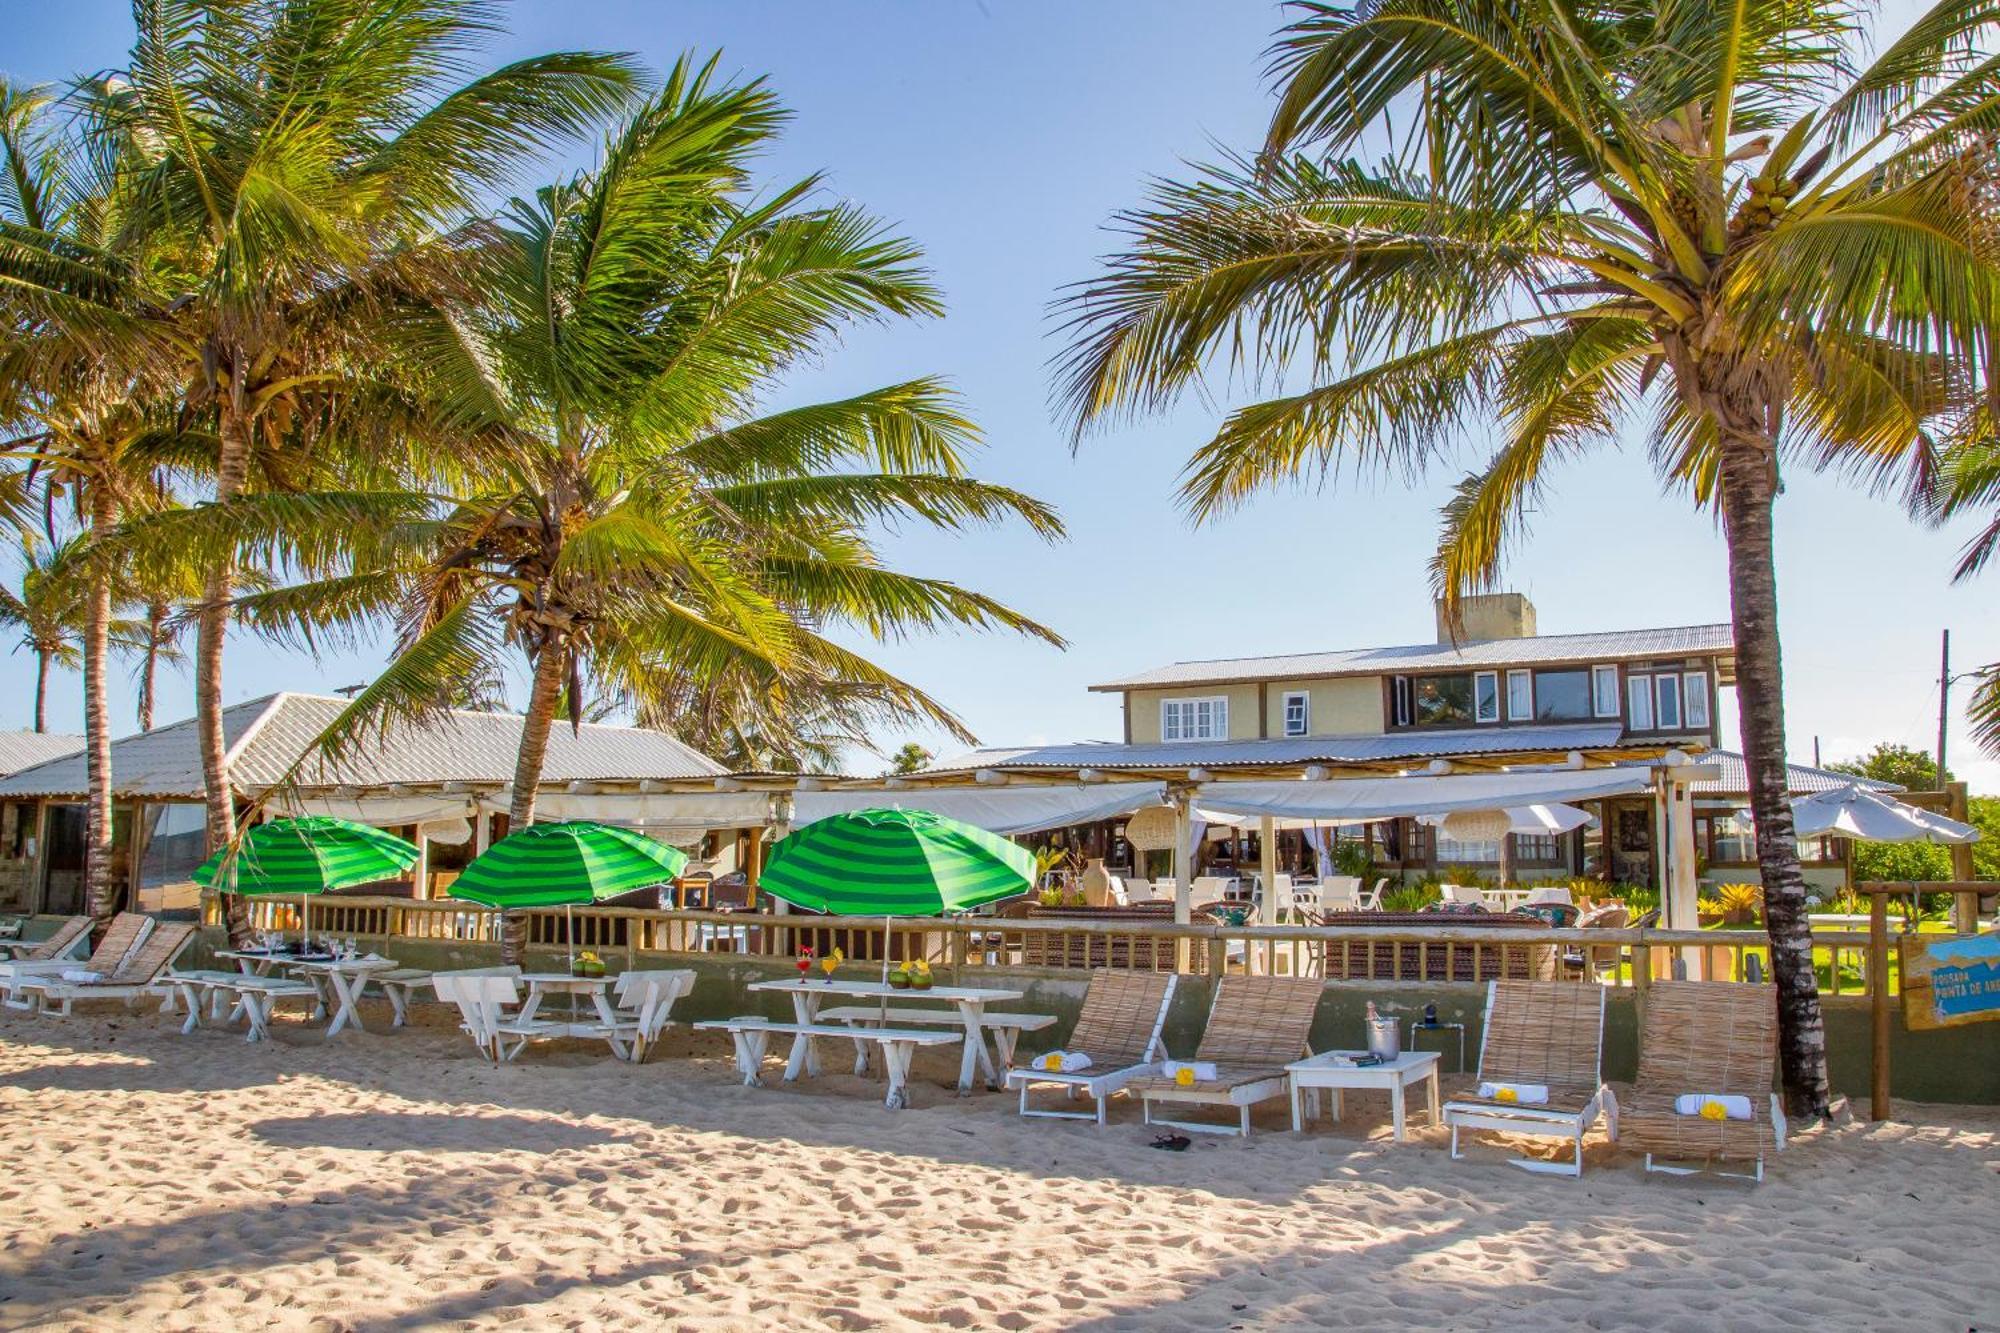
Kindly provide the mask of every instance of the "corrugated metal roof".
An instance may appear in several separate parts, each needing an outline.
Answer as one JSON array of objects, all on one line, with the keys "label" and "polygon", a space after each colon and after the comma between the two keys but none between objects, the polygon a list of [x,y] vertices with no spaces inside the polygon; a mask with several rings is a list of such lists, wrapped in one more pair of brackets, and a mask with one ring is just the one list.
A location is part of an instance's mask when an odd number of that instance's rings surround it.
[{"label": "corrugated metal roof", "polygon": [[[1787,764],[1788,788],[1795,795],[1815,793],[1853,784],[1868,790],[1891,792],[1906,790],[1898,785],[1799,764]],[[1696,795],[1719,794],[1746,794],[1748,787],[1747,768],[1742,756],[1735,752],[1712,750],[1699,756],[1699,763],[1720,765],[1722,773],[1716,780],[1694,784]]]},{"label": "corrugated metal roof", "polygon": [[[1553,726],[1507,727],[1352,736],[1256,739],[1128,745],[1094,742],[1034,747],[982,749],[941,760],[925,772],[947,773],[989,768],[1057,769],[1088,768],[1140,770],[1387,761],[1444,756],[1514,753],[1565,754],[1572,750],[1599,750],[1627,745],[1618,722]],[[1633,744],[1657,748],[1658,739]]]},{"label": "corrugated metal roof", "polygon": [[1714,653],[1733,654],[1733,633],[1728,624],[1707,625],[1473,641],[1457,644],[1429,644],[1288,655],[1181,662],[1089,687],[1096,691],[1281,679],[1297,679],[1574,661],[1603,662]]},{"label": "corrugated metal roof", "polygon": [[[520,715],[459,711],[440,722],[419,728],[395,725],[336,770],[310,763],[297,777],[306,786],[428,786],[451,782],[501,786],[512,780],[522,721]],[[578,781],[626,781],[709,777],[725,773],[725,768],[662,732],[586,723],[577,737],[560,721],[550,736],[543,781],[546,786]],[[344,699],[283,692],[227,708],[221,714],[233,781],[241,791],[256,791],[282,780],[290,767],[346,705]],[[204,787],[193,719],[114,741],[112,759],[115,794],[124,797],[200,799]],[[0,782],[0,796],[78,796],[86,790],[84,761],[79,754],[36,765]]]},{"label": "corrugated metal roof", "polygon": [[29,731],[0,731],[0,778],[57,757],[81,751],[84,740],[82,736],[58,733],[40,733]]}]

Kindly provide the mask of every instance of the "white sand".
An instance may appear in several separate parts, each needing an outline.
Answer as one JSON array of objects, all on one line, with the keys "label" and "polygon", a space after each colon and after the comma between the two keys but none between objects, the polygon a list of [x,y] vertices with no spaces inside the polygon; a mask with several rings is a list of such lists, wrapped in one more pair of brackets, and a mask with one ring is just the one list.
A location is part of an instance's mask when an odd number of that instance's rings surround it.
[{"label": "white sand", "polygon": [[1120,1107],[1111,1128],[1017,1119],[999,1094],[960,1100],[942,1088],[944,1065],[922,1067],[913,1111],[885,1113],[877,1086],[841,1076],[793,1088],[741,1089],[721,1045],[678,1041],[635,1070],[581,1044],[539,1049],[496,1071],[442,1027],[337,1040],[288,1024],[268,1046],[213,1031],[183,1038],[152,1014],[54,1021],[0,1012],[0,1327],[412,1330],[518,1322],[522,1328],[987,1326],[1180,1328],[1319,1327],[1868,1328],[1963,1329],[1999,1315],[2000,1114],[1904,1106],[1905,1123],[1815,1133],[1797,1142],[1764,1186],[1642,1176],[1634,1160],[1599,1142],[1581,1183],[1527,1175],[1492,1150],[1454,1165],[1431,1130],[1398,1147],[1367,1096],[1351,1098],[1349,1122],[1295,1139],[1272,1111],[1249,1141],[1202,1140],[1182,1155],[1149,1150],[1135,1108]]}]

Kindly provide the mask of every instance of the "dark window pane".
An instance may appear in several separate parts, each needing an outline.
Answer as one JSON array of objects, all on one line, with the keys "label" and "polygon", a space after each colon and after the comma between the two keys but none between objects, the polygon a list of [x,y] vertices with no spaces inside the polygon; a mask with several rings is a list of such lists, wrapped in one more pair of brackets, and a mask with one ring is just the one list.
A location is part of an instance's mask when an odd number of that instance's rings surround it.
[{"label": "dark window pane", "polygon": [[1415,678],[1415,721],[1420,725],[1438,725],[1470,722],[1472,718],[1472,681],[1468,675],[1428,676]]},{"label": "dark window pane", "polygon": [[1536,717],[1540,720],[1583,720],[1592,716],[1589,672],[1583,670],[1539,672],[1535,680]]}]

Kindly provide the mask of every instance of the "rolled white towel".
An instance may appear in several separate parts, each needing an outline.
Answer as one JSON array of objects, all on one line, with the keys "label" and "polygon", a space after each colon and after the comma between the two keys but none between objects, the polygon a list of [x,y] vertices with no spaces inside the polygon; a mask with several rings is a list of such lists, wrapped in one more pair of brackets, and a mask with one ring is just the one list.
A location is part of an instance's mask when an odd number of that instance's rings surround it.
[{"label": "rolled white towel", "polygon": [[1480,1098],[1505,1104],[1533,1106],[1547,1104],[1549,1097],[1547,1085],[1516,1083],[1497,1081],[1482,1081],[1477,1089]]},{"label": "rolled white towel", "polygon": [[1752,1099],[1743,1095],[1699,1094],[1683,1094],[1675,1099],[1675,1113],[1685,1116],[1697,1116],[1707,1119],[1728,1119],[1746,1121],[1753,1119]]},{"label": "rolled white towel", "polygon": [[1161,1072],[1164,1077],[1179,1082],[1213,1081],[1218,1077],[1216,1065],[1212,1062],[1166,1060],[1161,1063]]},{"label": "rolled white towel", "polygon": [[100,982],[104,979],[102,973],[96,971],[84,969],[66,969],[60,973],[61,979],[66,982],[85,984],[95,984]]},{"label": "rolled white towel", "polygon": [[1067,1073],[1083,1071],[1091,1067],[1092,1061],[1086,1053],[1055,1050],[1034,1058],[1033,1067],[1042,1071]]}]

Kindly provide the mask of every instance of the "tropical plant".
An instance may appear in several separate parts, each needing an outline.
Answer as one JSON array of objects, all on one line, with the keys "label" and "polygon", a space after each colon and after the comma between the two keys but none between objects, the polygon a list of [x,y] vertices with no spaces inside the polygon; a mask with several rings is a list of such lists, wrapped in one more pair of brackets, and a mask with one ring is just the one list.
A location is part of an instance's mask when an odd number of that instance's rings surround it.
[{"label": "tropical plant", "polygon": [[[1823,1113],[1829,1102],[1823,1034],[1788,793],[1771,517],[1784,463],[1848,469],[1878,484],[1928,485],[1941,443],[1972,420],[1988,386],[2000,316],[1992,142],[2000,81],[1991,4],[1942,2],[1863,64],[1866,8],[1837,0],[1610,4],[1582,10],[1544,0],[1371,0],[1352,9],[1303,2],[1272,50],[1279,100],[1262,154],[1157,188],[1149,207],[1120,216],[1128,243],[1070,297],[1060,397],[1076,427],[1173,401],[1218,361],[1253,381],[1310,376],[1310,387],[1236,409],[1190,463],[1182,496],[1200,519],[1277,482],[1334,480],[1346,469],[1417,473],[1444,460],[1496,415],[1500,448],[1447,504],[1432,578],[1449,611],[1463,591],[1488,586],[1556,466],[1646,420],[1659,476],[1717,513],[1727,544],[1740,711],[1779,1000],[1784,1088],[1796,1113]],[[1363,145],[1395,144],[1388,161],[1367,161]]]},{"label": "tropical plant", "polygon": [[71,568],[79,542],[73,539],[61,544],[31,543],[19,548],[19,588],[0,587],[0,626],[19,631],[18,646],[33,655],[36,665],[32,728],[37,733],[47,732],[47,701],[51,673],[54,669],[77,670],[82,665],[81,643],[86,612],[83,582]]},{"label": "tropical plant", "polygon": [[[1940,468],[1940,483],[1931,493],[1915,498],[1919,514],[1939,523],[1970,513],[1984,515],[1984,523],[1964,547],[1952,581],[1965,583],[1982,570],[2000,545],[2000,427],[1995,424],[1995,413],[1989,412],[1983,421],[1984,435],[1963,444],[1949,452]],[[1989,755],[2000,756],[2000,663],[1990,664],[1979,671],[1966,709],[1975,742]]]},{"label": "tropical plant", "polygon": [[[1913,791],[1941,791],[1935,755],[1898,743],[1880,742],[1865,754],[1853,760],[1831,762],[1825,766],[1831,771],[1891,783]],[[1952,780],[1948,772],[1945,780]]]},{"label": "tropical plant", "polygon": [[[451,86],[498,25],[490,0],[133,0],[138,37],[126,68],[85,81],[73,94],[90,143],[118,145],[131,193],[113,253],[78,247],[33,228],[7,227],[0,253],[0,311],[84,343],[126,375],[163,374],[179,387],[183,413],[215,421],[214,496],[225,503],[245,490],[255,452],[303,456],[333,437],[348,447],[398,448],[430,420],[403,383],[385,375],[403,307],[474,287],[485,229],[466,220],[482,195],[553,138],[582,129],[621,102],[635,79],[625,58],[573,53],[531,57]],[[234,813],[220,718],[222,650],[236,565],[233,551],[215,551],[197,618],[196,709],[212,846],[233,839]],[[119,260],[136,247],[160,260],[141,270]]]},{"label": "tropical plant", "polygon": [[1761,884],[1741,883],[1724,883],[1716,886],[1713,897],[1715,907],[1727,925],[1755,925],[1763,911],[1763,892]]},{"label": "tropical plant", "polygon": [[[442,303],[428,323],[408,312],[403,351],[458,445],[429,464],[440,490],[244,494],[182,523],[197,545],[221,541],[326,577],[235,601],[239,616],[275,634],[359,630],[386,609],[400,628],[395,658],[320,739],[319,752],[335,757],[390,719],[434,715],[453,682],[522,653],[532,678],[511,794],[510,824],[532,824],[547,742],[559,710],[579,723],[591,690],[632,701],[640,713],[674,702],[676,682],[855,701],[957,728],[943,705],[821,633],[840,624],[880,637],[953,625],[1010,629],[1062,642],[1034,621],[973,590],[885,568],[870,538],[876,524],[914,521],[948,529],[1018,517],[1046,538],[1061,535],[1054,512],[1029,497],[967,477],[964,460],[977,435],[941,384],[923,379],[758,417],[757,402],[783,370],[820,351],[845,324],[935,313],[940,304],[913,246],[852,205],[813,203],[814,179],[753,199],[747,167],[786,118],[762,84],[718,85],[707,68],[679,61],[660,90],[613,129],[595,169],[512,202],[487,235],[478,298]],[[517,954],[522,920],[509,916],[504,948]]]},{"label": "tropical plant", "polygon": [[929,765],[935,757],[931,751],[913,741],[905,743],[891,755],[890,775],[906,775],[919,772]]}]

